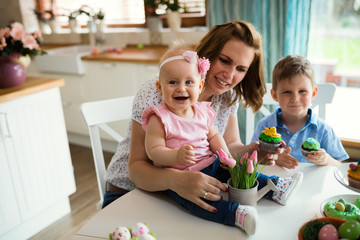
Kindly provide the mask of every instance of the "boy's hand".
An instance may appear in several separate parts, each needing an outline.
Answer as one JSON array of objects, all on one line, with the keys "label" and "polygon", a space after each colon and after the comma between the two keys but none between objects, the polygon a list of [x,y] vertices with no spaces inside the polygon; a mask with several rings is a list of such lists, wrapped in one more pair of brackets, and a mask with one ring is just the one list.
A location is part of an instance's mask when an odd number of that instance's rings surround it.
[{"label": "boy's hand", "polygon": [[178,164],[191,165],[195,164],[195,157],[194,148],[195,146],[191,144],[187,145],[185,145],[180,147],[177,153],[177,162]]},{"label": "boy's hand", "polygon": [[274,162],[279,166],[284,167],[290,169],[295,169],[296,165],[297,167],[298,165],[297,159],[290,155],[291,149],[291,147],[289,147],[282,152],[283,153],[278,154],[278,159]]},{"label": "boy's hand", "polygon": [[308,161],[310,161],[316,163],[318,165],[326,165],[328,164],[328,160],[326,151],[323,149],[318,150],[320,151],[313,152],[313,154],[308,154],[305,159]]}]

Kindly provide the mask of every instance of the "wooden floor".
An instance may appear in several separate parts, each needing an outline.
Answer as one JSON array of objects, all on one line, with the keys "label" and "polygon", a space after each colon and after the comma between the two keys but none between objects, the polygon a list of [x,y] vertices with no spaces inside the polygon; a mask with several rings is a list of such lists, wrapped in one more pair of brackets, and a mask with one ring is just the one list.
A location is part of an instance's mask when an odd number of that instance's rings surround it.
[{"label": "wooden floor", "polygon": [[[76,233],[93,215],[97,213],[100,209],[97,209],[97,204],[99,201],[99,196],[94,165],[92,155],[91,149],[84,147],[70,144],[70,148],[76,184],[76,192],[70,196],[71,213],[68,214],[47,228],[30,238],[30,240],[51,240],[55,239],[64,240],[71,239]],[[105,152],[104,155],[105,160],[108,164],[113,154]]]}]

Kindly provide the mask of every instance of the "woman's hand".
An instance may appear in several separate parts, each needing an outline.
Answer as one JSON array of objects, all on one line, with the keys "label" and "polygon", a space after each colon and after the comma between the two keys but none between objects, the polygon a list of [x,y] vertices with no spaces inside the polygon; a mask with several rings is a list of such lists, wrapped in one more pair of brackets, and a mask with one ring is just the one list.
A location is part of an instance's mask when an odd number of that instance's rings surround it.
[{"label": "woman's hand", "polygon": [[275,163],[277,162],[279,158],[279,154],[281,154],[285,151],[286,145],[286,144],[283,140],[280,146],[277,150],[277,151],[272,153],[266,152],[260,149],[260,145],[259,141],[255,141],[255,142],[249,144],[250,148],[253,148],[258,151],[258,153],[259,159],[263,159],[262,162],[264,163],[270,161],[275,161]]},{"label": "woman's hand", "polygon": [[176,171],[176,174],[171,174],[170,185],[171,189],[184,198],[196,204],[202,208],[208,211],[216,213],[217,209],[208,204],[204,201],[205,199],[211,201],[218,201],[222,199],[222,196],[220,195],[220,191],[227,191],[227,188],[225,184],[214,178],[200,172],[190,171]]}]

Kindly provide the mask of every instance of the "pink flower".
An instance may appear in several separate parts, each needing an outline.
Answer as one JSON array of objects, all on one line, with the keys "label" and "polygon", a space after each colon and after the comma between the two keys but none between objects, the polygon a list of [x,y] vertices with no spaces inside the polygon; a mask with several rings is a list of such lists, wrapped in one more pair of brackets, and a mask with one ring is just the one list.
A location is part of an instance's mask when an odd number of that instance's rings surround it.
[{"label": "pink flower", "polygon": [[2,29],[0,29],[0,37],[3,37],[8,38],[10,35],[10,28],[6,27]]},{"label": "pink flower", "polygon": [[35,39],[39,39],[40,41],[44,40],[42,39],[42,35],[40,31],[36,31],[32,33],[32,34]]},{"label": "pink flower", "polygon": [[24,48],[27,48],[31,50],[33,49],[40,50],[40,48],[37,42],[33,36],[29,35],[24,35],[21,39]]},{"label": "pink flower", "polygon": [[254,150],[249,159],[250,162],[250,160],[255,162],[252,163],[257,164],[258,160],[257,159],[257,152],[258,151]]},{"label": "pink flower", "polygon": [[221,161],[222,162],[228,166],[232,168],[236,165],[236,160],[233,159],[228,157],[228,155],[222,150],[224,149],[219,149],[219,151],[216,151],[217,154]]},{"label": "pink flower", "polygon": [[12,28],[10,32],[10,36],[15,40],[21,40],[21,39],[26,33],[23,27],[20,23],[16,22],[11,25]]},{"label": "pink flower", "polygon": [[183,56],[187,61],[191,63],[195,63],[197,59],[197,53],[193,51],[185,51],[183,54]]},{"label": "pink flower", "polygon": [[269,166],[271,166],[275,165],[275,161],[273,160],[272,159],[269,163]]},{"label": "pink flower", "polygon": [[240,164],[242,164],[244,160],[248,158],[248,153],[246,152],[242,157],[240,160]]},{"label": "pink flower", "polygon": [[210,63],[209,59],[208,59],[204,57],[203,58],[199,58],[198,61],[198,67],[199,71],[201,74],[202,79],[205,79],[207,71],[208,71],[210,67]]},{"label": "pink flower", "polygon": [[252,160],[248,159],[248,164],[247,173],[252,173],[254,171],[254,167],[253,162]]},{"label": "pink flower", "polygon": [[6,45],[6,41],[5,37],[0,37],[0,50],[2,50],[4,46],[5,48],[7,44]]},{"label": "pink flower", "polygon": [[16,22],[10,25],[12,26],[0,29],[0,57],[18,58],[18,57],[27,55],[31,56],[42,55],[47,53],[41,49],[39,43],[42,37],[40,32],[36,31],[32,33],[26,33],[21,23]]}]

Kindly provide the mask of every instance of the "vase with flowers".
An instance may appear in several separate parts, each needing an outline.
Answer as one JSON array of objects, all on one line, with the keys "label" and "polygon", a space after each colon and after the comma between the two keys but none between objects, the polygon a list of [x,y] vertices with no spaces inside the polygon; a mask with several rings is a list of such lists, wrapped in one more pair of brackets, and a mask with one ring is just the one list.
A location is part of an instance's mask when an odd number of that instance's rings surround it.
[{"label": "vase with flowers", "polygon": [[156,11],[157,11],[161,3],[161,0],[144,0],[145,14],[146,18],[146,22],[147,26],[151,33],[152,32],[158,32],[162,31],[163,27],[163,25],[162,20]]},{"label": "vase with flowers", "polygon": [[32,56],[41,55],[47,53],[40,48],[40,42],[42,39],[41,33],[38,31],[31,33],[26,33],[24,29],[22,24],[16,22],[5,28],[0,28],[0,88],[5,88],[17,86],[21,85],[25,81],[26,73],[26,69],[30,62]]},{"label": "vase with flowers", "polygon": [[181,16],[181,12],[179,12],[183,9],[180,4],[178,0],[161,0],[161,4],[165,5],[166,7],[167,22],[171,31],[177,32],[181,27],[181,23],[182,21]]},{"label": "vase with flowers", "polygon": [[275,185],[269,178],[266,186],[262,188],[258,191],[258,187],[259,183],[257,179],[259,175],[266,165],[269,163],[269,165],[274,165],[274,161],[270,161],[262,166],[259,171],[259,165],[260,161],[258,161],[257,156],[257,152],[255,149],[252,153],[249,158],[249,153],[245,153],[241,158],[237,157],[237,160],[228,157],[226,153],[221,149],[217,153],[222,163],[226,165],[230,174],[230,178],[227,183],[229,188],[229,200],[239,203],[243,205],[247,205],[256,206],[258,200],[262,198],[269,190],[278,191]]}]

